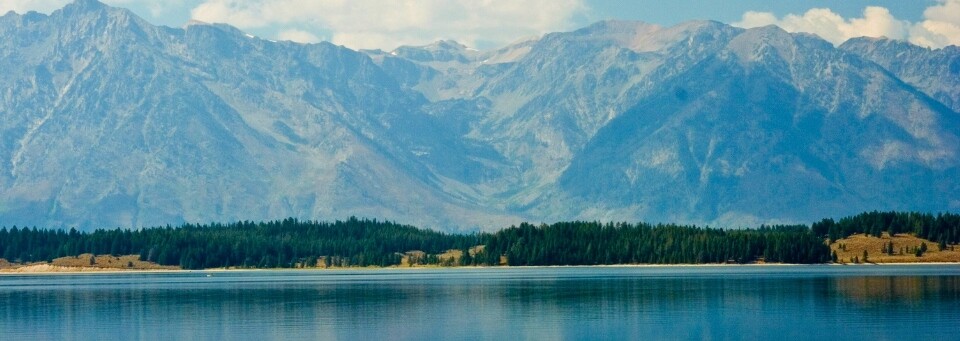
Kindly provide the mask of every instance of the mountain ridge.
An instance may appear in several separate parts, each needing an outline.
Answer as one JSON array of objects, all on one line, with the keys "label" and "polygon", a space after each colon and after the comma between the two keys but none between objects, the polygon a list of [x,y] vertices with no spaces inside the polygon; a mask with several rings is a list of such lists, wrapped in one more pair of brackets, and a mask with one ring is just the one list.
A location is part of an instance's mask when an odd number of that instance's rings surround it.
[{"label": "mountain ridge", "polygon": [[[605,21],[571,32],[557,32],[489,51],[477,51],[452,41],[396,49],[355,51],[328,43],[304,44],[263,40],[224,24],[189,25],[184,28],[154,26],[126,10],[82,0],[49,14],[6,14],[0,20],[0,64],[7,71],[0,78],[0,223],[20,225],[98,227],[137,227],[188,222],[262,220],[289,216],[307,219],[337,219],[355,215],[395,220],[443,230],[492,229],[522,221],[613,220],[747,225],[774,222],[796,222],[875,209],[942,211],[960,209],[960,118],[955,107],[960,85],[948,77],[930,77],[952,71],[956,48],[929,50],[875,40],[855,39],[837,48],[813,35],[788,33],[776,27],[742,29],[709,20],[664,27],[637,22]],[[914,56],[895,65],[891,56]]]}]

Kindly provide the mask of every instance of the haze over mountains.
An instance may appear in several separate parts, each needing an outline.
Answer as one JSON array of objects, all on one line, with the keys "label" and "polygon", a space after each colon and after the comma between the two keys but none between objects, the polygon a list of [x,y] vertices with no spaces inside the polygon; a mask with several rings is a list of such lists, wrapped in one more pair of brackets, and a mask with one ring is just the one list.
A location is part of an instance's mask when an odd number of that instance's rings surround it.
[{"label": "haze over mountains", "polygon": [[128,11],[89,0],[79,0],[50,15],[6,13],[0,21],[0,165],[0,225],[134,227],[193,222],[255,220],[294,217],[329,220],[355,215],[393,220],[441,230],[492,229],[520,221],[601,220],[735,224],[798,222],[871,210],[957,211],[960,203],[960,50],[955,46],[934,50],[885,39],[854,39],[838,47],[809,34],[791,34],[773,26],[746,30],[715,22],[690,22],[667,28],[636,22],[603,21],[573,32],[553,33],[491,51],[476,51],[452,41],[386,51],[356,51],[326,43],[307,45],[258,39],[227,25],[194,23],[182,29],[153,26]]}]

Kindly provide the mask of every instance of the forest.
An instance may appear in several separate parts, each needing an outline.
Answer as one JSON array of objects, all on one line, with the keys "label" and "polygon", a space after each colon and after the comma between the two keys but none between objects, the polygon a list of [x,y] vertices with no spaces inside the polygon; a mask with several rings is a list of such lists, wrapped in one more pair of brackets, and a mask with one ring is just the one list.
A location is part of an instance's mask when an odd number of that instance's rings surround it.
[{"label": "forest", "polygon": [[960,240],[960,214],[942,213],[935,215],[927,213],[905,212],[882,212],[872,211],[849,217],[842,218],[837,221],[828,218],[812,224],[811,229],[814,235],[828,238],[831,243],[836,240],[848,237],[854,234],[864,233],[868,235],[880,237],[884,231],[892,235],[906,233],[942,244],[957,244]]},{"label": "forest", "polygon": [[[492,266],[654,264],[752,263],[757,262],[809,264],[831,262],[831,255],[825,239],[832,241],[856,233],[878,234],[882,232],[911,233],[936,241],[956,243],[960,229],[960,216],[951,214],[936,215],[896,212],[882,213],[870,212],[837,220],[825,219],[810,225],[763,226],[749,229],[726,229],[673,224],[570,222],[537,225],[525,223],[491,233],[449,234],[386,221],[354,218],[332,222],[304,221],[291,218],[276,221],[194,224],[137,229],[99,229],[88,233],[76,230],[0,227],[0,258],[17,263],[48,262],[56,258],[89,253],[99,255],[139,255],[140,260],[189,269],[399,266],[406,251],[421,251],[428,256],[414,260],[419,264]],[[446,263],[436,256],[449,250],[461,250],[463,255],[455,264]]]}]

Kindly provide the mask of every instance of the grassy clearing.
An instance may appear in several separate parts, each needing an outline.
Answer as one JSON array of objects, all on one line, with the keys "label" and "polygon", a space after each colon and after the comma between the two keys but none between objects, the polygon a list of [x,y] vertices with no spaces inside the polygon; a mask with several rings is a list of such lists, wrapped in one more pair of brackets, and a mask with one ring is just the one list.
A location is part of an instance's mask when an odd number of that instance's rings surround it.
[{"label": "grassy clearing", "polygon": [[50,262],[42,262],[26,264],[11,263],[4,259],[0,259],[0,269],[9,271],[40,272],[87,271],[101,271],[105,270],[109,271],[130,270],[177,270],[181,267],[173,266],[165,266],[150,262],[140,261],[138,255],[113,256],[109,255],[93,255],[88,253],[76,256],[72,256],[57,258]]},{"label": "grassy clearing", "polygon": [[[864,234],[857,234],[834,242],[830,247],[837,254],[839,263],[854,263],[854,259],[860,262],[864,262],[864,251],[868,252],[866,263],[916,263],[939,262],[960,262],[960,248],[956,244],[947,246],[945,250],[939,250],[938,243],[906,234],[898,234],[892,237],[884,231],[882,237],[868,236]],[[920,248],[922,244],[926,244],[928,250],[920,257],[915,256],[915,249]],[[884,251],[892,241],[894,254],[888,254]]]},{"label": "grassy clearing", "polygon": [[[64,257],[55,259],[50,263],[55,266],[78,267],[92,267],[110,269],[130,269],[134,270],[171,269],[181,269],[176,266],[164,266],[156,263],[143,261],[139,260],[139,255],[126,255],[122,256],[100,255],[93,256],[92,254],[82,254],[74,257]],[[94,257],[92,264],[91,257]]]}]

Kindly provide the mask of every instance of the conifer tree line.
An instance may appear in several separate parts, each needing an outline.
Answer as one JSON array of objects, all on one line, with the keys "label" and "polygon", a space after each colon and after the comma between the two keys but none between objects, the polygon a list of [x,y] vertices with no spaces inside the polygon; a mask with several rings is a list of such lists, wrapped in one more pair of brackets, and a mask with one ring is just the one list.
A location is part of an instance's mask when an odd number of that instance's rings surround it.
[{"label": "conifer tree line", "polygon": [[289,268],[297,266],[384,266],[400,264],[401,251],[420,250],[430,253],[439,253],[451,248],[464,248],[477,244],[476,235],[453,235],[387,222],[355,218],[331,223],[290,219],[260,223],[242,222],[227,224],[187,224],[177,227],[150,228],[138,230],[119,229],[84,232],[29,228],[0,228],[0,258],[21,262],[49,261],[56,258],[87,253],[118,255],[139,254],[141,260],[190,269],[229,267],[260,268]]},{"label": "conifer tree line", "polygon": [[899,233],[913,233],[932,240],[956,240],[960,216],[950,214],[886,213],[869,212],[836,221],[825,219],[812,225],[768,226],[752,229],[724,229],[672,224],[569,222],[536,225],[525,223],[492,233],[449,234],[386,221],[353,218],[332,222],[303,221],[291,218],[277,221],[195,224],[139,229],[102,229],[87,233],[76,230],[0,227],[0,258],[21,263],[44,261],[87,253],[118,255],[138,254],[141,260],[193,269],[226,267],[269,268],[352,266],[398,266],[405,251],[419,250],[429,255],[416,262],[423,264],[452,264],[435,256],[448,250],[462,250],[464,255],[455,265],[534,265],[666,264],[745,263],[758,261],[792,263],[822,263],[831,261],[830,251],[823,238],[838,239],[852,234],[865,232],[878,235],[877,229]]},{"label": "conifer tree line", "polygon": [[842,218],[837,221],[830,219],[824,219],[811,225],[812,233],[818,236],[827,237],[831,243],[836,240],[862,233],[873,236],[881,237],[884,231],[892,235],[903,233],[915,235],[915,236],[944,244],[957,244],[960,240],[960,214],[942,213],[935,215],[927,213],[905,212],[880,212],[875,211],[858,214],[854,216]]},{"label": "conifer tree line", "polygon": [[505,229],[485,237],[486,247],[483,254],[478,256],[482,264],[495,264],[500,255],[505,255],[509,265],[601,265],[624,264],[672,264],[745,263],[758,261],[790,263],[823,263],[830,260],[830,250],[822,238],[815,237],[806,226],[762,226],[758,229],[729,230],[669,224],[663,225],[616,223],[601,224],[596,222],[564,222],[551,225],[535,226],[528,223]]}]

